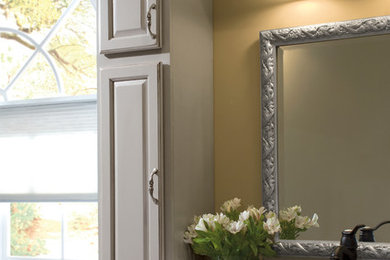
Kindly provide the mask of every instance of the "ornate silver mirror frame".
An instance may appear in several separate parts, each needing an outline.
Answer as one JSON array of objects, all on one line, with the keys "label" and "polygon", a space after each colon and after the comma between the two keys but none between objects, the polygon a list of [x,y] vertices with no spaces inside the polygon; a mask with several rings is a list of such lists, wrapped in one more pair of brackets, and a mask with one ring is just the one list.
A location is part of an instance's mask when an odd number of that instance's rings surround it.
[{"label": "ornate silver mirror frame", "polygon": [[[261,129],[262,141],[262,185],[263,205],[268,209],[278,212],[278,190],[277,133],[277,59],[276,53],[279,46],[352,38],[375,35],[390,34],[390,16],[383,17],[379,17],[340,22],[283,29],[269,30],[260,32],[261,72],[261,113],[262,117],[261,121],[262,125]],[[312,256],[329,257],[333,249],[339,245],[339,241],[315,241],[293,240],[277,240],[275,246],[278,255],[291,256]],[[359,243],[358,254],[358,258],[375,259],[390,259],[390,244],[380,243]]]}]

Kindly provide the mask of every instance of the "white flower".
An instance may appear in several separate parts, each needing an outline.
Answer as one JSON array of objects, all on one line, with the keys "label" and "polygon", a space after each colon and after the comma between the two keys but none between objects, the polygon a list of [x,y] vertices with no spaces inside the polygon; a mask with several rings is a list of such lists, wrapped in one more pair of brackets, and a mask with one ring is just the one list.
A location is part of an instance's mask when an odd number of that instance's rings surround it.
[{"label": "white flower", "polygon": [[193,244],[193,238],[197,237],[198,233],[197,235],[195,228],[196,229],[197,224],[198,224],[201,217],[199,216],[194,216],[193,224],[187,227],[187,231],[184,232],[184,242],[189,244]]},{"label": "white flower", "polygon": [[301,212],[301,207],[299,206],[294,206],[289,208],[288,208],[285,210],[281,210],[279,213],[280,219],[283,220],[290,222],[291,221],[297,217]]},{"label": "white flower", "polygon": [[189,226],[187,230],[184,234],[184,242],[189,244],[193,244],[193,240],[192,239],[198,236],[197,235],[195,228],[196,226],[196,224],[193,224]]},{"label": "white flower", "polygon": [[207,229],[204,223],[204,222],[203,218],[201,218],[195,227],[195,230],[203,231],[207,231]]},{"label": "white flower", "polygon": [[237,220],[239,221],[230,222],[230,223],[226,228],[230,233],[235,234],[239,232],[245,228],[246,226],[243,221]]},{"label": "white flower", "polygon": [[230,222],[230,220],[225,214],[221,213],[215,216],[215,221],[222,225],[222,226],[226,228],[226,226],[228,226]]},{"label": "white flower", "polygon": [[294,206],[289,208],[290,210],[296,212],[297,213],[301,213],[302,209],[301,206],[296,205]]},{"label": "white flower", "polygon": [[204,223],[207,223],[207,225],[211,231],[215,230],[216,224],[214,223],[218,223],[225,227],[230,223],[230,219],[225,215],[222,213],[214,215],[212,214],[204,214],[199,220],[194,230],[207,231],[206,224]]},{"label": "white flower", "polygon": [[196,223],[194,224],[198,223],[201,217],[202,216],[194,216],[193,221],[193,223]]},{"label": "white flower", "polygon": [[235,210],[241,206],[241,199],[235,198],[234,199],[224,202],[220,209],[224,212],[226,212],[228,213]]},{"label": "white flower", "polygon": [[283,210],[282,209],[279,213],[280,219],[286,221],[290,222],[292,220],[298,215],[294,214],[290,214],[291,212]]},{"label": "white flower", "polygon": [[279,221],[275,213],[273,212],[269,212],[266,217],[267,217],[267,221],[263,224],[264,229],[266,230],[268,234],[272,235],[276,233],[277,232],[281,231],[281,229]]},{"label": "white flower", "polygon": [[302,229],[307,229],[314,226],[315,227],[319,227],[318,220],[318,216],[315,212],[311,220],[309,217],[305,216],[298,216],[295,220],[295,227]]},{"label": "white flower", "polygon": [[202,217],[202,218],[207,224],[210,229],[213,230],[215,229],[215,222],[217,217],[215,215],[211,214],[204,214]]},{"label": "white flower", "polygon": [[183,239],[184,241],[184,243],[191,244],[193,244],[192,238],[190,233],[189,231],[185,231]]},{"label": "white flower", "polygon": [[267,219],[276,218],[277,216],[275,215],[277,214],[271,211],[270,211],[265,215]]},{"label": "white flower", "polygon": [[263,215],[266,211],[264,207],[262,207],[258,209],[252,206],[251,206],[249,207],[248,207],[247,211],[249,211],[250,216],[255,220],[259,220],[262,214]]},{"label": "white flower", "polygon": [[239,216],[239,220],[242,222],[243,222],[248,219],[249,219],[250,215],[250,212],[246,210],[242,212],[241,212]]},{"label": "white flower", "polygon": [[265,207],[260,207],[258,211],[259,211],[260,215],[263,215],[266,211]]},{"label": "white flower", "polygon": [[215,217],[215,215],[211,214],[203,214],[201,218],[205,220],[205,221],[209,223],[210,222],[214,221]]},{"label": "white flower", "polygon": [[312,218],[310,222],[310,225],[315,227],[319,227],[318,219],[318,215],[315,213],[314,213]]},{"label": "white flower", "polygon": [[306,229],[310,227],[310,218],[306,216],[297,216],[295,219],[295,227],[302,229],[303,229],[307,228]]}]

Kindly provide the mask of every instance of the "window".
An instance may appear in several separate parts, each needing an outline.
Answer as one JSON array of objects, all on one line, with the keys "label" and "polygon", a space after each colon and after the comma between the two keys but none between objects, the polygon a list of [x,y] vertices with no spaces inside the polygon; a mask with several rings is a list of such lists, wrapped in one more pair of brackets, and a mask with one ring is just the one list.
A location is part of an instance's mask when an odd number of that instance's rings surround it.
[{"label": "window", "polygon": [[51,260],[98,260],[97,187],[97,157],[96,68],[96,0],[0,0],[0,260],[42,259]]}]

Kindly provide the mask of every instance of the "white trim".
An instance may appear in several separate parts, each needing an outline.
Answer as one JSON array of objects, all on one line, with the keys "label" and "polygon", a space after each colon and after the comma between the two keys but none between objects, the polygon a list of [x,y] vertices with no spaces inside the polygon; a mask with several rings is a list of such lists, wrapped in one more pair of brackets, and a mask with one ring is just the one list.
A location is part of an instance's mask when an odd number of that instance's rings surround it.
[{"label": "white trim", "polygon": [[42,258],[32,257],[12,256],[7,256],[4,258],[0,260],[86,260],[84,259],[78,259],[62,258]]},{"label": "white trim", "polygon": [[[6,219],[6,215],[7,209],[6,211],[6,206],[0,204],[0,248],[2,249],[6,249],[7,233],[5,229],[3,229],[7,226]],[[6,260],[7,256],[7,250],[0,250],[0,254],[1,260]]]},{"label": "white trim", "polygon": [[84,193],[64,194],[31,194],[25,193],[27,194],[0,194],[0,202],[98,202],[98,193],[88,193],[82,194]]},{"label": "white trim", "polygon": [[65,228],[64,213],[62,209],[61,216],[61,259],[62,259],[66,258],[64,257],[65,253]]},{"label": "white trim", "polygon": [[[52,36],[57,30],[64,19],[76,8],[80,1],[81,0],[73,0],[66,9],[57,21],[53,26],[45,37],[40,43],[34,51],[33,53],[23,66],[11,80],[7,87],[5,88],[5,92],[7,92],[13,85],[20,76],[24,71],[36,55],[37,54],[42,50],[46,43],[50,40]],[[63,94],[63,90],[61,85],[57,85],[60,94]]]},{"label": "white trim", "polygon": [[38,106],[55,105],[60,104],[81,103],[96,103],[97,101],[97,95],[85,95],[83,96],[72,96],[64,97],[44,98],[40,99],[22,100],[12,101],[0,102],[0,109],[4,108],[21,107],[31,107]]},{"label": "white trim", "polygon": [[[34,44],[33,45],[37,48],[37,49],[46,59],[52,69],[57,83],[57,87],[60,92],[63,88],[62,85],[63,85],[56,66],[55,65],[52,59],[47,51],[43,49],[41,45],[40,45],[32,38],[27,34],[21,31],[12,28],[0,27],[0,31],[8,31],[24,37]],[[14,83],[24,70],[25,69],[24,67],[20,70],[19,70],[17,75],[13,78],[11,83],[9,84],[14,84]],[[26,62],[24,66],[27,66],[34,56],[31,56],[29,61]],[[1,92],[0,93],[1,94],[5,95],[7,90],[10,88],[6,87],[5,91]],[[6,95],[5,98],[7,100]]]},{"label": "white trim", "polygon": [[7,256],[4,258],[0,259],[1,260],[86,260],[84,259],[78,259],[62,258],[42,258],[32,257],[12,256]]}]

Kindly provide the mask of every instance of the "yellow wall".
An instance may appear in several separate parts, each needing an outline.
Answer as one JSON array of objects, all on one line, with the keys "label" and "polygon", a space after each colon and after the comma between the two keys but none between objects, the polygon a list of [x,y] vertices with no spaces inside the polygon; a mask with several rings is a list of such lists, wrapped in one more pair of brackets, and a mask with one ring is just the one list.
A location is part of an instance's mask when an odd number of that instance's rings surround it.
[{"label": "yellow wall", "polygon": [[215,127],[215,205],[217,209],[224,200],[237,196],[243,199],[245,204],[260,205],[261,201],[260,151],[260,77],[258,32],[264,30],[354,19],[386,15],[390,15],[390,0],[214,0],[214,99]]}]

